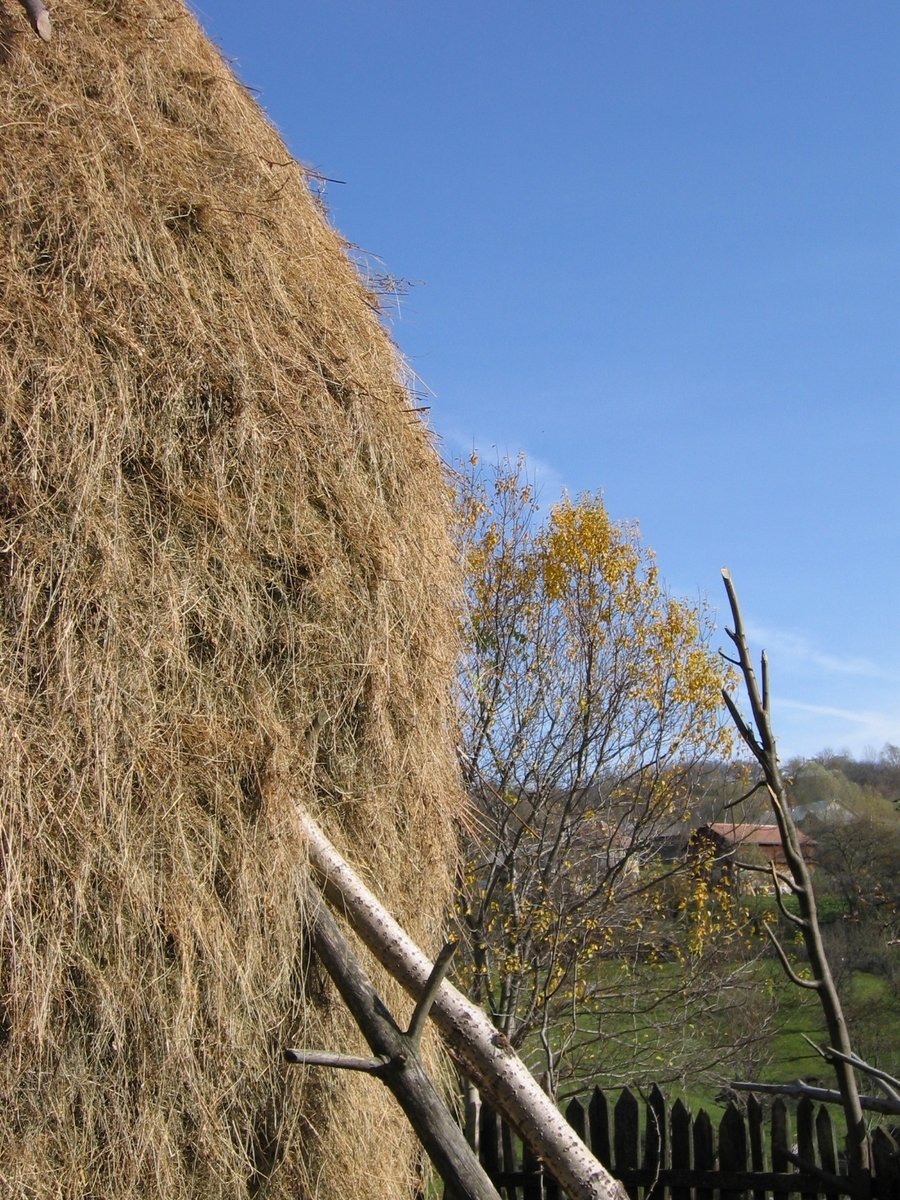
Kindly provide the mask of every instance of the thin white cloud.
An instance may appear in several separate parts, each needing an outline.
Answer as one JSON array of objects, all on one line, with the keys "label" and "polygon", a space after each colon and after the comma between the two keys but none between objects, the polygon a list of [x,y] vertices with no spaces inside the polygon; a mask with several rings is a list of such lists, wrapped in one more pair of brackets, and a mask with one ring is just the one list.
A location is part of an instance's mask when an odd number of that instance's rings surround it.
[{"label": "thin white cloud", "polygon": [[893,679],[900,682],[896,673],[860,656],[834,654],[821,651],[805,636],[793,632],[757,626],[748,623],[747,630],[751,643],[766,650],[771,658],[778,656],[796,665],[802,665],[830,673],[858,676],[876,679]]},{"label": "thin white cloud", "polygon": [[881,724],[887,729],[889,725],[894,724],[886,715],[872,710],[853,710],[832,706],[815,704],[783,698],[779,698],[776,702],[779,707],[819,716],[832,717],[845,721],[862,725],[871,726]]},{"label": "thin white cloud", "polygon": [[562,474],[553,465],[533,455],[527,451],[524,451],[527,472],[534,480],[539,501],[542,509],[551,507],[559,501],[566,489]]},{"label": "thin white cloud", "polygon": [[776,731],[780,745],[788,750],[789,754],[811,755],[829,747],[860,755],[879,748],[888,742],[896,744],[900,738],[900,712],[874,709],[870,707],[851,708],[776,697],[773,701]]}]

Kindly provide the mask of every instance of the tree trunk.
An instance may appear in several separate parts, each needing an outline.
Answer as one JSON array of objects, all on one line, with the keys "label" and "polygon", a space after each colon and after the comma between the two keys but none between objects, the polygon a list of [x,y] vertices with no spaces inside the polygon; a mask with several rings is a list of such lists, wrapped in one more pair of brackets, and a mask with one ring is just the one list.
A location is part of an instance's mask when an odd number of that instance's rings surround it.
[{"label": "tree trunk", "polygon": [[[757,682],[736,591],[728,570],[722,571],[735,628],[726,631],[737,649],[738,660],[730,660],[739,668],[751,708],[753,725],[743,718],[727,689],[722,696],[740,735],[762,768],[775,820],[778,827],[789,875],[785,876],[771,864],[776,900],[783,917],[802,934],[812,979],[802,979],[793,969],[786,953],[770,927],[765,926],[785,971],[792,983],[816,993],[834,1054],[825,1054],[835,1071],[847,1128],[847,1154],[850,1171],[862,1195],[870,1170],[870,1150],[853,1062],[854,1057],[846,1021],[821,934],[812,877],[804,859],[780,769],[774,733],[771,726],[768,663],[765,651],[761,657],[761,685]],[[779,881],[787,884],[798,901],[799,917],[789,912],[779,892]]]}]

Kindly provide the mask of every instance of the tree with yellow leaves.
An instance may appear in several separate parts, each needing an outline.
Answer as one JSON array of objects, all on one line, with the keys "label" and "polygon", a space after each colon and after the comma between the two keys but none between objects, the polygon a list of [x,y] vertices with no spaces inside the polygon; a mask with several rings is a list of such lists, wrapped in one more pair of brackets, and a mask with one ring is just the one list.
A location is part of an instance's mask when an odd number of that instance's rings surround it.
[{"label": "tree with yellow leaves", "polygon": [[[737,929],[727,896],[700,877],[692,892],[672,882],[689,868],[664,852],[681,835],[687,843],[686,820],[698,786],[697,766],[728,754],[728,737],[720,712],[725,667],[709,647],[710,620],[704,606],[673,598],[662,586],[652,552],[642,545],[636,526],[611,521],[599,494],[563,500],[543,515],[521,461],[484,469],[474,456],[459,478],[459,538],[466,571],[465,657],[462,675],[462,768],[473,809],[460,897],[460,925],[467,956],[465,983],[472,998],[555,1089],[561,1074],[576,1072],[579,1059],[613,1055],[613,1040],[627,1032],[630,1079],[639,1077],[636,1049],[645,1049],[648,1072],[673,1079],[685,1066],[670,1044],[666,1064],[656,1062],[664,1021],[684,1025],[710,998],[708,960],[718,956]],[[655,969],[664,961],[680,961],[680,971]]]}]

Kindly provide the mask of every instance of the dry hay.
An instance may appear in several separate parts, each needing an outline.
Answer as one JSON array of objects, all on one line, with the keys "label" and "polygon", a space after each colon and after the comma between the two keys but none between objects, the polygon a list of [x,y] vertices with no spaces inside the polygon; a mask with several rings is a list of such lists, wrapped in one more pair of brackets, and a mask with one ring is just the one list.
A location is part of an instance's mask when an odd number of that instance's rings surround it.
[{"label": "dry hay", "polygon": [[338,238],[328,229],[298,167],[178,0],[55,0],[52,45],[35,39],[16,0],[0,0],[0,770],[0,952],[0,1192],[23,1197],[401,1196],[406,1192],[412,1140],[384,1088],[360,1077],[307,1075],[280,1062],[285,1044],[356,1048],[347,1019],[304,951],[301,929],[304,848],[293,817],[296,798],[312,806],[418,938],[433,943],[446,905],[455,801],[445,701],[453,651],[445,496],[436,456],[404,389],[395,354]]}]

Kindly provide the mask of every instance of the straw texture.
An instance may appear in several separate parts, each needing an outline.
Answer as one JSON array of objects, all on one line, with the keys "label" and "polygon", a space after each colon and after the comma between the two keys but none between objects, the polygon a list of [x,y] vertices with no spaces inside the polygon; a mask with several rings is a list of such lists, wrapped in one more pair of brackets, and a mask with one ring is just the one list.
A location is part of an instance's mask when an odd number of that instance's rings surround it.
[{"label": "straw texture", "polygon": [[36,39],[19,4],[0,0],[0,1058],[0,1192],[33,1198],[405,1196],[413,1142],[384,1088],[364,1078],[306,1073],[281,1064],[285,1044],[353,1051],[359,1043],[302,938],[305,846],[295,819],[297,801],[308,805],[417,938],[434,946],[447,905],[457,798],[448,725],[455,581],[447,535],[447,497],[438,462],[370,296],[290,155],[179,0],[55,0],[51,44]]}]

